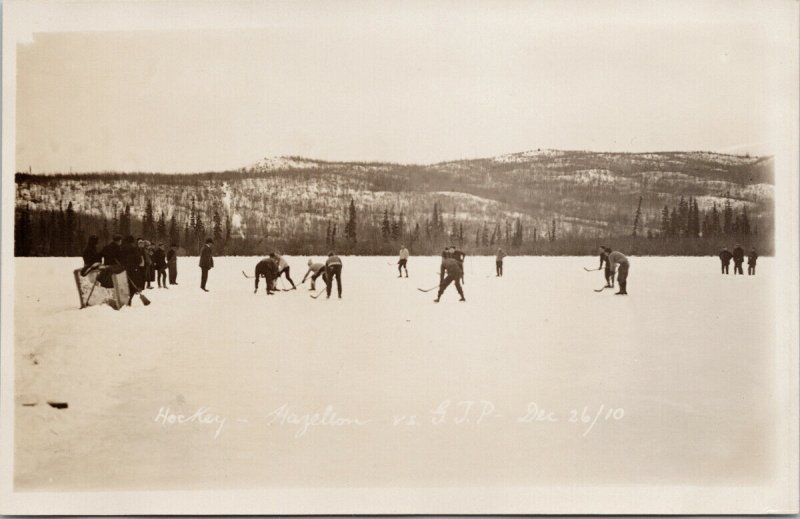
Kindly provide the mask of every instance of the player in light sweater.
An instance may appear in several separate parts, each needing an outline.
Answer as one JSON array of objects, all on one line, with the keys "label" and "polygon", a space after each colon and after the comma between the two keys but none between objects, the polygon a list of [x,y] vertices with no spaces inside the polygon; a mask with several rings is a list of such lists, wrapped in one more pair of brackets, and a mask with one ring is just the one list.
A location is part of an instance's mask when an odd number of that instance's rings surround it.
[{"label": "player in light sweater", "polygon": [[308,262],[309,269],[300,283],[304,283],[309,276],[311,276],[311,281],[310,290],[315,291],[315,282],[318,277],[322,276],[323,280],[327,284],[327,280],[325,277],[325,265],[322,263],[314,263],[312,259],[309,259]]},{"label": "player in light sweater", "polygon": [[405,245],[401,245],[401,248],[399,252],[398,269],[398,273],[399,273],[398,277],[402,277],[403,269],[405,269],[405,277],[408,278],[407,262],[409,257],[409,252]]},{"label": "player in light sweater", "polygon": [[287,262],[281,254],[271,253],[270,256],[271,257],[278,262],[278,277],[285,274],[286,279],[289,281],[293,290],[297,289],[290,275],[290,268]]}]

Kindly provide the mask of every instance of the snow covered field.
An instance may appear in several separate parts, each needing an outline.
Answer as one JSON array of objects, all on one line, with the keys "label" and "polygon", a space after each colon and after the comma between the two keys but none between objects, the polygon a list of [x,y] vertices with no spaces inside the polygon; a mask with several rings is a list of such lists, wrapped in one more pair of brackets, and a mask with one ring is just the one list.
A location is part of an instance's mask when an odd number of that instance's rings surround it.
[{"label": "snow covered field", "polygon": [[[603,285],[601,272],[584,272],[583,267],[596,267],[597,258],[507,257],[504,278],[494,278],[494,258],[468,258],[466,270],[466,303],[459,303],[453,286],[436,306],[433,293],[417,291],[437,284],[438,258],[411,258],[409,279],[397,279],[393,258],[343,258],[344,299],[311,299],[302,279],[307,258],[288,258],[299,290],[268,297],[240,273],[252,273],[257,258],[218,258],[209,278],[210,293],[200,292],[197,258],[180,258],[177,288],[146,290],[152,305],[135,304],[118,312],[106,306],[79,310],[72,272],[79,259],[15,259],[15,485],[20,490],[242,488],[304,486],[452,485],[637,483],[704,484],[711,476],[720,483],[751,484],[771,473],[770,434],[774,330],[771,258],[759,259],[759,276],[722,276],[715,258],[632,258],[628,298],[593,290]],[[53,409],[46,401],[67,402],[68,409]]]}]

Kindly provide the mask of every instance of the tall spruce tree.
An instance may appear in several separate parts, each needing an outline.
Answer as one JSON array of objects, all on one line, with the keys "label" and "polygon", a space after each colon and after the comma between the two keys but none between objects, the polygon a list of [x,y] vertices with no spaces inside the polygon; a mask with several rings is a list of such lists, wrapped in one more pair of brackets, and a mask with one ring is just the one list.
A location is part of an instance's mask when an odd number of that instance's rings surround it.
[{"label": "tall spruce tree", "polygon": [[660,227],[661,235],[664,239],[670,235],[670,217],[669,210],[667,205],[665,205],[661,213],[661,225]]},{"label": "tall spruce tree", "polygon": [[632,233],[632,237],[635,238],[637,237],[639,230],[641,215],[641,209],[643,197],[640,195],[637,208],[635,213],[634,218]]},{"label": "tall spruce tree", "polygon": [[350,242],[355,243],[357,242],[357,217],[355,205],[353,199],[351,199],[349,209],[348,220],[345,227],[345,236]]},{"label": "tall spruce tree", "polygon": [[381,234],[384,240],[388,240],[390,236],[391,230],[391,225],[389,220],[389,216],[388,209],[384,210],[383,218],[381,224]]},{"label": "tall spruce tree", "polygon": [[221,217],[217,208],[215,208],[213,215],[213,239],[216,244],[222,244],[223,235],[222,222]]},{"label": "tall spruce tree", "polygon": [[156,235],[159,241],[163,241],[167,236],[167,232],[166,217],[164,211],[162,210],[159,217],[156,228]]},{"label": "tall spruce tree", "polygon": [[170,220],[169,235],[170,245],[174,244],[177,245],[180,243],[180,235],[177,224],[177,219],[174,211]]},{"label": "tall spruce tree", "polygon": [[151,200],[148,199],[146,203],[145,213],[143,219],[142,236],[147,240],[153,241],[155,238],[155,222],[153,212],[153,206]]}]

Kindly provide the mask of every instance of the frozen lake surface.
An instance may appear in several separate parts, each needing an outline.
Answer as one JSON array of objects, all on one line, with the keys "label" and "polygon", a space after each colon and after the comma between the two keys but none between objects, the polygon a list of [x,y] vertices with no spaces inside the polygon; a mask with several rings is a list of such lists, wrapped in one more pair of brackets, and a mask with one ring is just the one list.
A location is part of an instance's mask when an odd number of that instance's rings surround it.
[{"label": "frozen lake surface", "polygon": [[[419,292],[436,284],[439,258],[410,258],[410,279],[398,279],[394,258],[343,257],[344,299],[310,299],[307,285],[300,285],[307,257],[288,258],[298,291],[253,295],[253,284],[240,271],[251,273],[258,258],[216,258],[206,293],[200,292],[197,258],[180,258],[177,287],[145,291],[152,305],[135,304],[120,311],[104,306],[79,310],[72,272],[81,260],[64,258],[16,258],[15,263],[15,485],[22,490],[249,488],[287,486],[358,486],[532,484],[703,484],[710,478],[733,485],[758,483],[772,471],[771,437],[774,347],[774,284],[770,276],[771,258],[760,259],[758,276],[721,276],[716,258],[632,258],[627,298],[593,290],[604,285],[601,273],[583,271],[597,266],[598,258],[508,257],[503,278],[494,277],[494,257],[468,258],[464,304],[451,286],[437,306],[434,292]],[[68,409],[52,409],[46,401],[68,402]]]}]

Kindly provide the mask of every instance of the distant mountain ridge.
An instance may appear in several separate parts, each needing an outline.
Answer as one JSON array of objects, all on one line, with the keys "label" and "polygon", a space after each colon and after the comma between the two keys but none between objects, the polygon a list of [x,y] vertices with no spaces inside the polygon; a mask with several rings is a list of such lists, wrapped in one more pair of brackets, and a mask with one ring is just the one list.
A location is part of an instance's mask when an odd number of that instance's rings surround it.
[{"label": "distant mountain ridge", "polygon": [[50,211],[71,203],[76,213],[113,222],[129,204],[133,220],[143,221],[149,200],[158,220],[162,211],[168,223],[174,215],[179,232],[195,227],[198,217],[208,231],[215,219],[228,226],[232,237],[242,240],[267,239],[295,245],[327,238],[333,228],[336,240],[342,238],[351,199],[358,213],[358,233],[364,241],[381,242],[387,216],[393,223],[402,217],[399,236],[429,232],[436,205],[438,233],[479,242],[481,232],[508,234],[509,226],[521,225],[525,242],[551,234],[563,239],[631,235],[637,203],[642,199],[641,214],[637,224],[640,235],[657,235],[661,231],[663,206],[676,207],[682,198],[695,200],[701,213],[729,204],[739,213],[746,208],[748,217],[762,232],[771,230],[774,217],[774,158],[704,152],[621,153],[538,149],[486,158],[447,161],[422,166],[377,162],[333,162],[292,156],[268,157],[235,171],[183,174],[113,173],[47,175],[16,174],[16,206],[36,211]]}]

